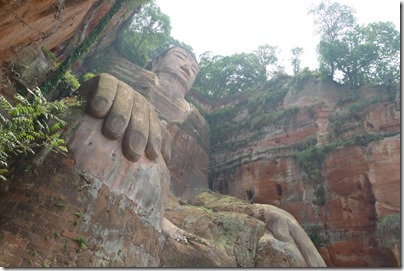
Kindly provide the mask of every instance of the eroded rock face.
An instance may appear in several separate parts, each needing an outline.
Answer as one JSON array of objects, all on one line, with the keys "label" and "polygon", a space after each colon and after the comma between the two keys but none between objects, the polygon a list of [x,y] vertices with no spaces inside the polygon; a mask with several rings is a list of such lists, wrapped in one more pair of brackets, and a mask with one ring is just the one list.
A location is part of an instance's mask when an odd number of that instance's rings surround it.
[{"label": "eroded rock face", "polygon": [[116,141],[112,141],[104,137],[100,132],[104,120],[97,120],[87,115],[86,114],[69,143],[69,147],[73,153],[73,158],[75,161],[75,168],[78,172],[85,173],[91,173],[94,177],[103,181],[113,193],[126,195],[130,199],[137,202],[142,209],[133,211],[143,214],[148,222],[157,227],[156,230],[159,230],[159,225],[164,213],[166,195],[168,194],[170,173],[161,155],[155,162],[150,160],[143,154],[136,163],[127,160],[122,152],[121,146],[122,138]]},{"label": "eroded rock face", "polygon": [[[0,31],[2,35],[0,42],[0,92],[4,95],[10,95],[8,88],[15,77],[24,81],[29,87],[41,85],[51,68],[46,62],[41,49],[52,51],[60,62],[83,42],[111,9],[116,1],[96,1],[92,0],[78,1],[53,1],[48,0],[42,1],[37,0],[29,1],[3,1],[0,5]],[[121,8],[112,18],[105,31],[100,35],[97,46],[92,47],[99,49],[109,47],[115,38],[121,26],[131,18],[137,10],[138,3],[122,1]]]},{"label": "eroded rock face", "polygon": [[369,179],[375,199],[375,211],[378,216],[383,216],[400,212],[401,207],[400,202],[400,182],[396,175],[391,173],[397,173],[400,169],[400,165],[396,162],[400,160],[400,151],[401,141],[399,136],[389,138],[385,138],[384,140],[370,143],[367,149],[369,165]]},{"label": "eroded rock face", "polygon": [[[326,204],[322,207],[312,203],[317,199],[315,192],[315,185],[307,181],[305,172],[301,170],[295,160],[290,158],[285,158],[274,160],[260,160],[244,163],[233,172],[222,178],[231,182],[222,183],[221,188],[228,193],[250,201],[275,205],[293,214],[302,225],[318,224],[323,229],[316,234],[326,234],[328,240],[320,250],[328,266],[381,266],[393,264],[397,261],[390,261],[379,247],[374,235],[374,231],[378,217],[391,214],[398,213],[400,209],[399,198],[399,190],[400,181],[398,176],[399,166],[397,155],[399,155],[398,147],[401,141],[398,136],[371,143],[366,151],[358,147],[343,148],[333,152],[324,164]],[[382,178],[377,178],[378,184],[372,184],[371,180],[382,174],[387,174]],[[378,152],[370,154],[369,150]]]},{"label": "eroded rock face", "polygon": [[[61,56],[68,54],[91,33],[94,28],[111,8],[116,1],[98,2],[93,0],[77,1],[44,1],[34,0],[32,1],[8,1],[0,3],[0,29],[2,36],[0,43],[0,56],[3,61],[8,60],[20,54],[20,50],[33,44],[39,44],[39,47],[43,46],[56,52]],[[108,28],[101,38],[102,47],[107,46],[112,42],[116,35],[120,25],[133,15],[136,10],[136,5],[128,8],[127,3],[123,3],[122,8],[112,20],[113,22]],[[68,40],[77,35],[76,41]]]},{"label": "eroded rock face", "polygon": [[[116,141],[102,137],[103,121],[76,112],[70,116],[75,120],[65,134],[73,151],[67,157],[44,153],[34,161],[34,171],[25,172],[25,162],[16,168],[10,183],[3,184],[0,200],[0,264],[6,266],[187,266],[324,266],[305,235],[295,236],[300,226],[278,209],[274,212],[247,203],[231,202],[230,206],[199,201],[207,210],[176,206],[166,212],[174,224],[194,234],[186,244],[160,233],[171,171],[171,189],[176,196],[189,200],[206,187],[209,151],[209,127],[199,113],[184,99],[197,73],[197,62],[179,47],[174,49],[152,63],[152,71],[146,71],[122,59],[114,58],[104,69],[145,96],[166,123],[161,126],[161,156],[152,150],[133,159],[138,162],[134,165],[121,150],[123,137],[109,133]],[[399,131],[401,119],[396,102],[386,99],[373,102],[358,111],[338,127],[331,117],[347,116],[350,111],[349,91],[340,89],[338,85],[309,81],[301,90],[288,91],[282,101],[272,106],[280,112],[291,108],[286,115],[269,114],[266,120],[251,117],[248,107],[239,107],[233,119],[240,124],[245,120],[251,121],[248,127],[232,126],[226,137],[213,142],[211,162],[216,166],[211,177],[212,188],[260,204],[268,203],[284,209],[293,215],[313,238],[328,266],[400,266],[400,244],[382,251],[373,235],[377,217],[400,212],[399,183],[400,138],[391,134],[370,143],[338,148],[329,153],[321,167],[322,183],[315,183],[293,156],[294,151],[316,145],[320,147],[336,140],[348,140],[357,134]],[[62,59],[86,37],[113,5],[114,1],[84,1],[51,3],[47,1],[12,1],[0,4],[0,31],[3,35],[0,42],[0,59],[17,61],[30,68],[23,73],[23,79],[39,83],[48,69],[40,47],[51,49]],[[96,48],[101,48],[111,44],[119,27],[136,9],[121,9]],[[209,110],[240,104],[249,105],[246,96],[213,105],[203,104]],[[287,243],[288,238],[303,238],[312,248],[306,249],[296,242]],[[359,96],[363,99],[371,98],[375,91],[366,89]],[[0,72],[1,84],[8,79]],[[253,210],[263,210],[267,217]],[[31,71],[40,70],[38,76]],[[335,105],[340,101],[344,106]]]},{"label": "eroded rock face", "polygon": [[[306,234],[290,214],[273,206],[252,204],[232,197],[205,192],[196,197],[191,204],[196,206],[183,206],[170,204],[165,216],[176,225],[189,234],[184,242],[166,242],[163,251],[161,261],[163,266],[189,267],[192,261],[192,266],[207,267],[320,267],[325,265],[323,260]],[[212,253],[206,253],[207,246]]]},{"label": "eroded rock face", "polygon": [[326,161],[324,166],[325,168],[327,191],[327,202],[324,207],[327,213],[327,217],[325,219],[331,244],[327,247],[331,262],[334,266],[378,266],[383,265],[383,255],[379,250],[374,235],[374,229],[376,225],[377,218],[375,210],[375,199],[368,176],[368,165],[361,147],[349,147],[334,151]]},{"label": "eroded rock face", "polygon": [[[234,110],[223,111],[218,118],[223,125],[212,129],[211,157],[209,170],[211,186],[214,190],[256,203],[272,204],[289,212],[299,221],[315,242],[328,266],[396,266],[399,261],[390,259],[397,249],[393,247],[389,253],[376,242],[375,229],[379,217],[400,213],[399,135],[400,115],[395,102],[388,98],[382,89],[362,88],[355,94],[362,99],[355,98],[353,94],[335,84],[319,83],[309,80],[300,90],[289,88],[280,105],[273,104],[277,109],[260,110],[261,102],[253,96],[248,101],[236,106]],[[298,160],[296,154],[306,150],[306,158]],[[315,168],[306,166],[310,163],[320,165]],[[288,115],[293,108],[297,108],[296,113]],[[244,125],[249,122],[257,125]],[[310,148],[311,156],[307,155]],[[266,97],[264,91],[262,100]],[[339,148],[332,144],[339,144]],[[319,154],[315,155],[316,148]]]},{"label": "eroded rock face", "polygon": [[[3,34],[0,43],[0,51],[1,59],[6,60],[14,55],[18,46],[25,46],[33,42],[41,42],[44,46],[52,48],[60,45],[73,35],[74,31],[78,28],[90,9],[93,5],[95,1],[86,0],[78,2],[71,5],[65,5],[63,1],[56,3],[53,1],[22,1],[23,3],[2,3],[1,6],[2,13],[0,27]],[[59,30],[63,27],[63,31]]]},{"label": "eroded rock face", "polygon": [[205,120],[194,107],[185,121],[177,126],[178,125],[171,125],[168,127],[173,139],[172,142],[172,161],[170,165],[171,179],[171,190],[175,196],[179,197],[185,200],[190,200],[195,196],[208,188],[208,171],[210,135],[208,126]]}]

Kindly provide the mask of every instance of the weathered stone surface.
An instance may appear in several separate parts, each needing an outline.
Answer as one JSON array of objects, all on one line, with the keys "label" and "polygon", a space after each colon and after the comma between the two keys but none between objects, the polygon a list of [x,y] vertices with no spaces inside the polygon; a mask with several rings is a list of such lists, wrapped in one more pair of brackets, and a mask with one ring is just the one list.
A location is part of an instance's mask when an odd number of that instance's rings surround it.
[{"label": "weathered stone surface", "polygon": [[113,100],[113,104],[103,126],[103,134],[108,138],[114,140],[118,139],[119,137],[123,135],[129,122],[132,111],[132,103],[128,102],[134,100],[133,89],[129,87],[125,82],[119,81],[116,94]]},{"label": "weathered stone surface", "polygon": [[[35,41],[41,41],[45,39],[45,45],[53,45],[49,48],[59,45],[68,39],[80,25],[94,3],[95,2],[90,0],[70,5],[64,5],[63,2],[55,4],[54,1],[34,1],[34,3],[29,3],[29,1],[23,1],[23,3],[2,3],[0,8],[2,13],[0,24],[2,34],[2,38],[0,42],[0,51],[1,59],[5,60],[8,56],[13,55],[13,47],[25,45]],[[62,27],[64,31],[56,31]]]},{"label": "weathered stone surface", "polygon": [[142,68],[123,58],[114,55],[114,57],[110,57],[105,65],[101,67],[102,71],[115,77],[131,86],[135,90],[142,94],[143,96],[147,98],[151,90],[158,85],[158,80],[154,73],[148,70]]},{"label": "weathered stone surface", "polygon": [[[171,97],[171,95],[177,95],[180,97],[184,98],[191,88],[196,78],[197,73],[199,72],[199,66],[195,57],[183,48],[177,46],[169,49],[154,59],[151,64],[151,69],[163,83],[162,85],[169,90],[163,93],[167,97]],[[175,76],[175,80],[173,80],[173,75]]]},{"label": "weathered stone surface", "polygon": [[[3,1],[0,5],[0,32],[2,36],[0,42],[0,93],[7,95],[13,78],[23,79],[31,87],[40,85],[46,77],[50,67],[45,63],[41,48],[43,47],[54,52],[60,61],[68,55],[81,43],[87,38],[112,7],[116,1],[101,2],[92,0],[78,1],[53,1],[48,0],[42,1],[37,0],[29,1],[23,1]],[[115,38],[121,25],[134,15],[137,9],[133,2],[123,2],[122,7],[112,18],[110,23],[100,37],[97,46],[92,47],[99,49],[109,47]],[[10,63],[18,73],[10,73]],[[128,8],[129,3],[132,7]]]},{"label": "weathered stone surface", "polygon": [[167,166],[170,167],[171,159],[171,152],[172,138],[166,126],[162,122],[161,126],[162,140],[161,153],[164,159]]},{"label": "weathered stone surface", "polygon": [[395,174],[400,171],[400,164],[397,162],[400,161],[400,150],[401,144],[400,135],[397,136],[383,139],[384,140],[370,143],[367,149],[369,169],[369,179],[376,202],[375,203],[375,211],[378,216],[383,216],[400,212],[401,208],[400,201],[400,184],[401,186],[400,177]]},{"label": "weathered stone surface", "polygon": [[[17,54],[18,56],[20,50],[25,47],[37,43],[49,49],[54,49],[59,55],[65,55],[69,53],[90,34],[94,28],[111,8],[116,1],[111,1],[100,3],[93,0],[88,0],[76,2],[70,2],[38,1],[40,0],[28,1],[9,1],[0,3],[0,29],[2,34],[2,38],[0,42],[0,59],[4,60],[8,60]],[[120,25],[133,15],[136,10],[132,3],[132,8],[128,9],[127,3],[122,3],[122,9],[112,18],[112,22],[102,36],[99,44],[101,48],[109,46],[115,37]],[[76,39],[71,39],[74,35]]]},{"label": "weathered stone surface", "polygon": [[[236,266],[235,261],[228,255],[223,247],[215,243],[209,241],[199,235],[194,234],[186,230],[181,229],[167,219],[163,219],[162,228],[166,237],[160,260],[161,267],[215,267]],[[179,214],[175,211],[180,206],[176,206],[176,208],[171,207],[166,210],[170,211],[174,211],[174,216],[169,216],[169,218],[178,221],[178,219],[183,219],[183,215],[187,216],[188,212],[183,213],[181,210]],[[190,208],[184,208],[188,210],[194,209],[197,213],[201,211],[200,209]],[[205,221],[211,219],[208,216]],[[180,214],[180,218],[176,216]]]},{"label": "weathered stone surface", "polygon": [[178,125],[170,125],[168,129],[172,137],[171,158],[170,170],[171,174],[171,191],[177,196],[185,200],[191,199],[203,190],[208,188],[208,172],[209,150],[209,142],[210,132],[207,123],[194,107],[191,112],[183,123]]},{"label": "weathered stone surface", "polygon": [[[222,260],[222,267],[240,266],[247,267],[279,267],[286,266],[291,267],[318,266],[325,266],[324,262],[310,240],[291,215],[273,206],[252,204],[232,197],[211,193],[204,192],[196,197],[192,204],[197,206],[174,206],[167,209],[166,217],[176,225],[185,231],[194,234],[203,238],[205,245],[209,246],[216,250],[219,249],[218,253],[203,256],[209,258],[197,257],[203,250],[193,245],[197,238],[188,238],[188,242],[195,241],[189,245],[193,247],[189,250],[189,246],[170,243],[166,243],[166,251],[176,250],[178,259],[189,257],[195,260],[194,266],[217,266],[218,261]],[[162,262],[174,262],[168,258],[172,255],[168,253],[162,255]]]},{"label": "weathered stone surface", "polygon": [[[307,229],[316,226],[317,230],[309,232],[312,237],[318,239],[317,245],[328,266],[396,266],[397,260],[389,260],[394,253],[394,247],[389,253],[379,246],[375,238],[375,228],[378,217],[396,213],[400,211],[399,135],[393,136],[399,131],[400,121],[396,103],[387,97],[383,89],[364,87],[354,94],[336,84],[314,82],[309,80],[302,89],[296,90],[290,88],[283,99],[283,103],[276,110],[286,110],[297,106],[300,111],[286,122],[266,123],[258,129],[245,129],[241,124],[232,129],[224,130],[227,136],[213,142],[210,154],[210,184],[214,190],[256,203],[272,204],[289,212]],[[351,145],[340,147],[325,153],[324,160],[319,168],[320,182],[312,177],[293,155],[315,145],[320,151],[326,144]],[[221,123],[251,121],[261,116],[251,115],[253,106],[251,98],[220,118]],[[340,242],[356,248],[352,251],[342,251]],[[217,129],[211,131],[213,140],[223,130]],[[318,159],[315,155],[308,159]]]},{"label": "weathered stone surface", "polygon": [[266,232],[260,239],[258,243],[257,252],[256,268],[257,267],[306,267],[306,264],[301,254],[296,253],[296,247],[288,243],[277,240],[270,232]]},{"label": "weathered stone surface", "polygon": [[83,174],[87,173],[103,181],[103,183],[109,187],[111,191],[118,195],[123,194],[132,200],[136,200],[142,208],[136,211],[148,216],[146,220],[155,225],[159,225],[164,213],[165,198],[168,192],[169,186],[169,171],[161,155],[156,162],[151,161],[143,154],[138,161],[134,163],[126,159],[122,151],[122,135],[118,140],[114,141],[105,138],[100,131],[103,121],[102,119],[95,119],[91,116],[85,115],[79,125],[75,130],[74,134],[69,142],[69,147],[73,153],[73,158],[75,161],[75,169]]},{"label": "weathered stone surface", "polygon": [[205,245],[200,243],[193,240],[189,240],[187,244],[181,243],[167,237],[167,241],[164,245],[160,261],[160,267],[190,268],[199,268],[214,267],[218,268],[223,267],[236,267],[235,263],[226,258],[227,255],[219,248]]},{"label": "weathered stone surface", "polygon": [[[274,160],[260,160],[244,163],[233,172],[223,176],[223,180],[228,180],[220,188],[230,194],[254,202],[273,204],[293,214],[300,223],[304,224],[317,223],[325,223],[329,243],[319,251],[326,261],[327,266],[375,266],[394,265],[394,261],[388,260],[379,248],[374,236],[374,230],[379,213],[384,215],[395,213],[400,209],[399,200],[399,168],[398,157],[393,157],[399,153],[397,148],[394,155],[388,156],[388,149],[392,150],[398,146],[398,136],[393,138],[387,138],[382,141],[374,142],[369,146],[378,146],[384,158],[380,160],[389,172],[381,170],[375,171],[376,165],[367,161],[369,154],[358,147],[344,148],[333,152],[325,164],[324,173],[326,177],[326,204],[323,208],[313,204],[315,197],[315,184],[304,182],[305,174],[291,157]],[[386,175],[385,179],[378,177],[379,185],[372,185],[370,180],[375,178],[374,174],[382,174],[383,171]],[[343,252],[342,247],[349,248],[354,246],[355,249]],[[345,246],[339,245],[334,247],[334,243],[344,242]],[[377,194],[380,199],[380,204],[376,202]]]},{"label": "weathered stone surface", "polygon": [[[73,167],[82,165],[80,161],[74,161],[74,157],[50,153],[40,165],[31,172],[24,172],[24,166],[15,173],[15,177],[2,192],[0,207],[2,216],[0,241],[0,264],[4,266],[23,267],[41,266],[64,267],[90,267],[139,266],[158,266],[160,249],[162,240],[158,220],[162,219],[159,206],[154,210],[149,208],[155,203],[142,195],[147,188],[138,185],[147,185],[146,177],[153,169],[145,170],[140,166],[142,174],[135,171],[126,183],[120,177],[113,179],[120,183],[109,183],[100,172],[99,178],[93,175],[81,174]],[[125,185],[137,186],[137,188],[126,189]],[[163,190],[164,179],[160,185]],[[80,242],[87,246],[80,246]]]},{"label": "weathered stone surface", "polygon": [[374,227],[376,219],[376,214],[374,206],[375,200],[367,173],[368,167],[363,151],[358,147],[349,147],[334,151],[325,162],[324,167],[327,183],[327,207],[329,215],[330,225],[334,228],[356,230],[365,230]]}]

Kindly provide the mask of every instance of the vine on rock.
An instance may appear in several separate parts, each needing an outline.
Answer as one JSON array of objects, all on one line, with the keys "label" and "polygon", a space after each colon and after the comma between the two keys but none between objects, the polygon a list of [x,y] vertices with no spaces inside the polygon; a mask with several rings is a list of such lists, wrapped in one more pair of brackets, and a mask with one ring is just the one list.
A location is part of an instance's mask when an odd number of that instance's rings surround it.
[{"label": "vine on rock", "polygon": [[57,84],[70,68],[73,63],[81,58],[88,52],[92,45],[97,42],[101,34],[105,29],[108,25],[114,15],[119,11],[124,0],[117,0],[113,6],[88,37],[69,55],[40,87],[43,92],[47,93],[56,87]]}]

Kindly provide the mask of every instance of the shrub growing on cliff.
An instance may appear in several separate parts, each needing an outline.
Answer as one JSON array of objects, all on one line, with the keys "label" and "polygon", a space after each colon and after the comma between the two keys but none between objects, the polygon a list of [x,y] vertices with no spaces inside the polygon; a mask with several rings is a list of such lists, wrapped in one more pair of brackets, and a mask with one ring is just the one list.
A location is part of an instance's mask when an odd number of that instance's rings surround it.
[{"label": "shrub growing on cliff", "polygon": [[56,116],[55,113],[60,113],[64,111],[66,107],[63,101],[48,102],[44,97],[38,87],[33,91],[27,89],[28,93],[32,96],[31,101],[18,94],[15,96],[16,106],[9,103],[4,97],[0,95],[0,106],[5,110],[6,114],[4,115],[0,113],[0,179],[5,180],[4,176],[7,172],[8,162],[12,156],[23,154],[27,154],[28,152],[35,153],[34,149],[40,147],[46,147],[58,152],[67,152],[63,139],[59,138],[58,130],[64,126],[65,122]]},{"label": "shrub growing on cliff", "polygon": [[72,74],[71,70],[68,70],[59,82],[57,86],[57,89],[63,98],[70,95],[81,86],[77,78],[74,74]]},{"label": "shrub growing on cliff", "polygon": [[88,80],[96,76],[95,75],[94,73],[87,72],[89,73],[87,73],[82,76],[82,80],[83,82]]},{"label": "shrub growing on cliff", "polygon": [[324,225],[322,224],[306,224],[305,226],[304,224],[304,229],[311,240],[317,249],[325,245],[325,244],[329,242],[329,239],[325,232]]},{"label": "shrub growing on cliff", "polygon": [[401,217],[399,213],[398,214],[394,214],[383,217],[378,219],[376,227],[376,238],[378,242],[380,247],[390,247],[401,242]]},{"label": "shrub growing on cliff", "polygon": [[317,72],[313,71],[312,71],[307,67],[306,67],[301,71],[300,71],[293,76],[291,80],[291,85],[294,89],[295,90],[301,90],[310,79],[314,79],[317,80],[320,76]]},{"label": "shrub growing on cliff", "polygon": [[312,203],[317,205],[322,206],[326,203],[326,190],[323,184],[323,177],[321,171],[322,165],[325,160],[332,151],[337,148],[340,144],[336,142],[328,144],[321,147],[315,146],[311,146],[303,150],[295,152],[294,156],[298,163],[300,168],[304,170],[308,175],[311,181],[316,185],[315,188],[314,194],[317,198]]}]

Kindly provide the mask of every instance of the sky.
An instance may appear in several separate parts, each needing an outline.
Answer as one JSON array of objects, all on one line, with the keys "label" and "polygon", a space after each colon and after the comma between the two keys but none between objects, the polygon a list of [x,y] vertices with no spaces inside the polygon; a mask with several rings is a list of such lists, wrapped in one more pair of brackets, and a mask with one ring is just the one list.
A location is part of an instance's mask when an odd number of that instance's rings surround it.
[{"label": "sky", "polygon": [[[229,55],[242,52],[249,53],[255,50],[258,46],[267,44],[271,46],[278,46],[281,50],[279,57],[279,63],[285,67],[287,72],[291,74],[292,70],[290,63],[291,54],[290,50],[295,47],[304,47],[304,52],[301,58],[301,68],[308,67],[315,70],[318,66],[316,48],[320,38],[314,34],[313,16],[306,14],[310,7],[319,3],[319,0],[231,0],[155,0],[163,13],[167,14],[170,18],[172,28],[171,34],[174,38],[192,46],[197,57],[205,51],[212,51],[214,55]],[[361,25],[376,21],[392,21],[398,30],[400,29],[400,0],[336,0],[336,2],[353,7],[356,11],[356,18]]]}]

